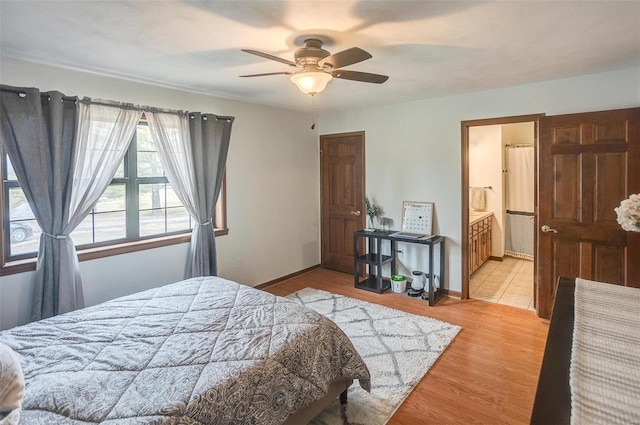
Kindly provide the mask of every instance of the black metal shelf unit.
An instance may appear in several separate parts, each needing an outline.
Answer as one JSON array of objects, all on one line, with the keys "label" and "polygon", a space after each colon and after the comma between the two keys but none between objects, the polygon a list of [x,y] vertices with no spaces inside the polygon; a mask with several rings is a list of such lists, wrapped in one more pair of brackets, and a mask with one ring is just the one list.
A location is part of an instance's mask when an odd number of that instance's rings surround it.
[{"label": "black metal shelf unit", "polygon": [[[444,256],[445,244],[445,237],[436,235],[419,238],[393,236],[396,231],[387,231],[379,230],[369,231],[362,230],[354,232],[354,275],[355,287],[361,289],[379,293],[385,292],[391,288],[390,279],[382,276],[382,266],[390,263],[391,275],[396,274],[397,242],[419,244],[429,246],[428,263],[429,269],[427,286],[429,305],[433,306],[444,294],[443,282],[445,281],[445,260]],[[437,246],[439,248],[440,272],[438,288],[434,284],[434,251]],[[367,252],[361,255],[360,238],[367,238]],[[383,255],[383,241],[388,241],[389,255]]]},{"label": "black metal shelf unit", "polygon": [[[382,237],[384,232],[376,231],[360,231],[354,233],[354,252],[355,264],[354,266],[355,286],[357,288],[379,293],[389,290],[391,286],[390,280],[382,278],[382,266],[391,262],[392,275],[396,273],[395,254],[396,256],[396,244],[394,240],[389,240],[389,245],[390,255],[383,255],[383,241],[386,239]],[[368,250],[364,255],[360,255],[359,241],[360,237],[367,237]],[[362,279],[360,271],[362,270],[366,276]]]}]

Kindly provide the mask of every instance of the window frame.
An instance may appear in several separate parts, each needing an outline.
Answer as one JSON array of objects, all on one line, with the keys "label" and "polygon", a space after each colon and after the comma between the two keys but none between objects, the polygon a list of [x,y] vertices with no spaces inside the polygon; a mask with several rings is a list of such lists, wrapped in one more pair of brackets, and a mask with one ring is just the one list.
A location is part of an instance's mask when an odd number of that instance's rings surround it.
[{"label": "window frame", "polygon": [[[79,262],[85,261],[189,242],[191,238],[192,231],[180,231],[171,233],[166,233],[156,236],[148,236],[140,237],[137,231],[138,238],[134,240],[125,240],[119,239],[114,242],[100,242],[86,246],[80,245],[76,246]],[[20,258],[19,254],[18,258],[7,261],[6,254],[6,235],[5,210],[5,186],[20,187],[19,182],[17,185],[4,180],[5,170],[5,160],[8,156],[4,148],[0,146],[0,190],[0,276],[8,275],[32,271],[36,268],[37,257]],[[124,183],[130,185],[126,192],[126,219],[128,226],[135,221],[135,227],[139,226],[138,220],[132,220],[132,214],[139,214],[138,208],[139,184],[155,183],[156,178],[139,178],[135,173],[137,165],[135,161],[136,156],[133,142],[129,147],[124,161],[125,177],[114,177],[110,184]],[[214,212],[214,233],[216,237],[228,234],[227,221],[226,186],[226,173],[225,171],[218,200]],[[147,125],[146,120],[141,119],[140,124]],[[134,196],[137,202],[129,202]],[[133,138],[137,137],[135,132]],[[134,151],[134,155],[129,154]]]}]

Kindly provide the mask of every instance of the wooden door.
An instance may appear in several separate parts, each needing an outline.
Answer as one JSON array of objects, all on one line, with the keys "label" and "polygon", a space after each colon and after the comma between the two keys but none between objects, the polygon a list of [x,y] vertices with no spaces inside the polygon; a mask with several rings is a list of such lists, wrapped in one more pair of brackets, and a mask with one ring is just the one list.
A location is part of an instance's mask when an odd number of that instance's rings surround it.
[{"label": "wooden door", "polygon": [[348,273],[353,273],[354,268],[353,241],[353,235],[356,230],[361,230],[365,225],[364,200],[364,132],[320,135],[321,191],[322,263],[323,267]]},{"label": "wooden door", "polygon": [[618,224],[614,208],[631,194],[640,192],[640,108],[544,117],[540,121],[539,178],[538,280],[539,317],[549,318],[553,304],[557,277],[578,277],[626,286],[640,286],[640,233],[623,231]]}]

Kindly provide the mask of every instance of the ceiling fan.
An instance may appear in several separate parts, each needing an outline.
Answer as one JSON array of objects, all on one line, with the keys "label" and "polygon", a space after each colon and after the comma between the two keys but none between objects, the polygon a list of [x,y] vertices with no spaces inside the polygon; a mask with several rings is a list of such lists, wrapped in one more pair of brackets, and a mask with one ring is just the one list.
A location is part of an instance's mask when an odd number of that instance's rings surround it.
[{"label": "ceiling fan", "polygon": [[371,54],[357,47],[351,48],[331,55],[327,50],[322,49],[322,41],[315,38],[309,38],[304,41],[304,47],[297,49],[294,54],[295,62],[255,50],[242,49],[242,51],[286,64],[297,69],[296,71],[264,73],[258,74],[244,75],[240,77],[254,77],[274,75],[291,75],[291,81],[305,94],[314,95],[324,90],[326,86],[334,77],[342,79],[379,84],[384,83],[390,77],[383,75],[339,69],[372,58]]}]

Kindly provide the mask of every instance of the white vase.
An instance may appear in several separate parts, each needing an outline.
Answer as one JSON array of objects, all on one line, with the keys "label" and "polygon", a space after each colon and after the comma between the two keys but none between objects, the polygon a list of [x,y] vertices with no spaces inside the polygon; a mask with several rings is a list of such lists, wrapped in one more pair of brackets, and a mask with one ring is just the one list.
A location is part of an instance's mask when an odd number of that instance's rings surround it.
[{"label": "white vase", "polygon": [[375,225],[374,222],[375,218],[373,217],[367,216],[368,223],[370,223],[370,225],[368,227],[372,229],[375,229]]}]

